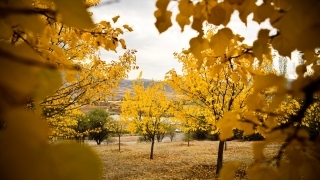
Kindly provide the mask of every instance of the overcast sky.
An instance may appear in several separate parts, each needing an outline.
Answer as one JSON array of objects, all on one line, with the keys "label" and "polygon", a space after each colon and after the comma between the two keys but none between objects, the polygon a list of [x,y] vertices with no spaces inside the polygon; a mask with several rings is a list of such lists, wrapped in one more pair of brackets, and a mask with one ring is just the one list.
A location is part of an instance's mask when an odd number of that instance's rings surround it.
[{"label": "overcast sky", "polygon": [[[116,1],[106,0],[113,3],[104,3],[106,1],[102,0],[102,4],[90,9],[94,14],[93,18],[96,23],[104,20],[112,22],[112,17],[119,15],[121,15],[114,27],[122,27],[122,25],[127,24],[133,28],[134,32],[128,32],[120,37],[125,39],[128,49],[137,49],[137,64],[140,68],[129,73],[129,79],[136,79],[141,70],[143,74],[142,78],[160,80],[164,78],[165,73],[174,68],[177,72],[181,72],[181,65],[174,59],[173,54],[175,52],[181,52],[182,48],[189,48],[189,40],[193,37],[197,36],[197,33],[189,27],[185,27],[185,30],[182,34],[179,26],[175,21],[175,17],[178,12],[176,0],[169,3],[168,9],[173,12],[172,20],[173,26],[160,35],[154,24],[155,22],[155,18],[153,14],[156,9],[155,4],[156,0],[122,0]],[[239,34],[245,37],[245,43],[251,46],[253,41],[257,38],[258,29],[265,28],[270,29],[272,33],[276,31],[271,29],[268,19],[260,25],[252,21],[253,16],[252,14],[248,16],[248,25],[247,27],[240,21],[237,10],[232,16],[228,26],[233,30],[234,34]],[[102,51],[100,58],[106,60],[116,59],[125,51],[118,47],[118,53],[112,52]],[[293,69],[293,62],[289,60],[288,68],[290,78],[294,76]],[[295,53],[292,57],[297,57]]]}]

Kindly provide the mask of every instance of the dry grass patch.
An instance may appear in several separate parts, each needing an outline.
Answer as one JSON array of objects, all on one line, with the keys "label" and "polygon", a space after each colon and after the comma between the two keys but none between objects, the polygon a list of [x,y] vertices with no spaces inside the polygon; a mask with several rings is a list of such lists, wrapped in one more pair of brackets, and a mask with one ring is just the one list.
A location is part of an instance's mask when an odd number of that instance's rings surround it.
[{"label": "dry grass patch", "polygon": [[[94,146],[94,149],[99,153],[103,160],[104,166],[104,179],[111,179],[162,179],[215,179],[215,166],[217,158],[218,141],[193,141],[189,147],[183,142],[159,143],[155,143],[154,160],[149,160],[150,144],[145,142],[129,145],[122,145],[121,152],[118,152],[118,145],[108,145]],[[245,170],[249,164],[253,161],[251,142],[234,142],[232,141],[227,143],[227,151],[224,152],[224,162],[231,161],[240,161],[242,165],[237,172],[237,179],[246,179]],[[268,155],[276,152],[278,146],[268,147],[267,153]]]}]

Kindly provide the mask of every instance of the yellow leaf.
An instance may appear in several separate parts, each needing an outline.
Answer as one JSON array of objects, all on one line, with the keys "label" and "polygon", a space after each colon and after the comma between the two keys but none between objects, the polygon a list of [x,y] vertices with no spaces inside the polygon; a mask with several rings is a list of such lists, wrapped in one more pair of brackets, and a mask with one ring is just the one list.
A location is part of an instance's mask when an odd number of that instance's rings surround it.
[{"label": "yellow leaf", "polygon": [[124,39],[121,39],[119,40],[121,44],[123,49],[126,49],[126,44]]},{"label": "yellow leaf", "polygon": [[308,157],[304,162],[300,168],[301,175],[302,175],[304,179],[308,180],[312,180],[317,179],[319,178],[319,174],[320,170],[319,160],[316,159],[312,157]]},{"label": "yellow leaf", "polygon": [[87,11],[85,7],[84,1],[80,0],[67,1],[65,0],[54,0],[54,2],[57,7],[58,12],[62,15],[63,22],[71,26],[74,26],[81,29],[89,29],[94,27],[93,22]]},{"label": "yellow leaf", "polygon": [[242,3],[240,5],[237,3],[238,5],[236,9],[239,11],[239,17],[243,23],[245,23],[246,26],[247,24],[247,16],[253,12],[255,10],[256,6],[256,0],[244,0],[246,1],[241,0],[238,2]]},{"label": "yellow leaf", "polygon": [[229,41],[233,38],[233,34],[231,30],[228,28],[222,28],[224,29],[220,29],[215,35],[211,37],[210,42],[210,46],[214,52],[214,54],[218,55],[219,56],[223,56],[226,52],[226,48],[229,44]]},{"label": "yellow leaf", "polygon": [[273,37],[272,44],[273,48],[276,49],[281,56],[289,56],[287,57],[291,58],[291,54],[295,49],[295,48],[291,42],[282,35],[281,34],[279,35],[274,38]]},{"label": "yellow leaf", "polygon": [[95,180],[99,180],[101,177],[101,172],[102,164],[100,159],[96,152],[88,146],[76,143],[60,143],[53,146],[52,149],[52,157],[54,162],[56,166],[59,170],[53,175],[57,178],[53,179],[73,179],[86,180],[90,179]]},{"label": "yellow leaf", "polygon": [[184,30],[184,26],[186,25],[189,25],[190,23],[189,17],[185,16],[180,13],[178,15],[177,13],[176,20],[180,26],[181,28],[181,32],[185,31]]},{"label": "yellow leaf", "polygon": [[68,70],[70,71],[66,71],[65,74],[65,80],[69,82],[72,82],[76,80],[76,71],[72,70]]},{"label": "yellow leaf", "polygon": [[[50,179],[50,169],[47,161],[48,157],[46,151],[49,145],[47,137],[48,129],[46,122],[32,112],[21,108],[14,109],[7,109],[3,112],[2,117],[6,122],[5,128],[0,131],[0,160],[1,158],[0,167],[1,167],[0,172],[2,179]],[[15,173],[12,173],[13,169]]]},{"label": "yellow leaf", "polygon": [[202,26],[204,19],[202,18],[203,19],[197,18],[195,18],[194,16],[193,21],[193,22],[191,26],[194,30],[198,31],[202,36],[203,34]]},{"label": "yellow leaf", "polygon": [[117,31],[122,34],[124,33],[122,29],[118,28],[116,28],[116,32]]},{"label": "yellow leaf", "polygon": [[263,60],[263,55],[265,55],[271,53],[271,50],[268,43],[269,37],[269,33],[270,31],[266,29],[261,29],[258,34],[258,39],[255,41],[254,41],[252,49],[254,54],[259,60],[261,63]]},{"label": "yellow leaf", "polygon": [[254,142],[252,143],[253,155],[255,162],[258,162],[264,159],[264,155],[263,151],[266,144],[264,143],[266,142]]},{"label": "yellow leaf", "polygon": [[46,69],[42,69],[37,77],[38,77],[38,84],[35,90],[35,95],[34,99],[36,103],[41,101],[46,97],[50,95],[56,91],[61,85],[62,83],[61,74],[59,71],[55,70]]},{"label": "yellow leaf", "polygon": [[131,32],[134,30],[132,28],[125,24],[126,25],[123,25],[124,28]]},{"label": "yellow leaf", "polygon": [[172,12],[170,11],[167,11],[163,12],[161,17],[164,17],[162,18],[157,18],[157,22],[156,20],[155,25],[158,30],[160,34],[165,31],[170,27],[172,26],[171,18],[172,14]]},{"label": "yellow leaf", "polygon": [[111,28],[111,26],[110,22],[105,21],[101,21],[100,24],[108,28]]},{"label": "yellow leaf", "polygon": [[246,104],[249,110],[255,111],[256,110],[261,110],[264,106],[264,101],[262,97],[257,94],[251,94],[253,95],[249,95],[246,101]]},{"label": "yellow leaf", "polygon": [[179,3],[178,7],[181,15],[188,17],[188,18],[193,15],[193,9],[194,5],[193,5],[192,1],[188,0],[181,0]]},{"label": "yellow leaf", "polygon": [[224,163],[222,168],[219,174],[219,179],[224,180],[230,180],[235,178],[236,171],[240,165],[240,163],[238,162],[228,162]]},{"label": "yellow leaf", "polygon": [[269,3],[271,2],[265,1],[262,5],[258,6],[254,12],[254,15],[253,20],[259,23],[259,24],[264,21],[268,18],[271,17],[271,16],[274,12],[274,7]]},{"label": "yellow leaf", "polygon": [[220,25],[225,21],[226,17],[226,11],[221,4],[223,3],[219,3],[219,4],[212,8],[209,15],[208,22],[218,26],[219,25]]},{"label": "yellow leaf", "polygon": [[267,167],[262,167],[258,165],[255,165],[251,167],[250,168],[247,172],[248,178],[254,180],[258,179],[261,180],[270,180],[270,179],[274,180],[278,180],[280,179],[278,175],[274,169]]},{"label": "yellow leaf", "polygon": [[12,36],[13,32],[13,31],[9,24],[7,24],[2,18],[0,21],[0,28],[1,26],[0,31],[0,37],[4,39],[10,38]]},{"label": "yellow leaf", "polygon": [[243,113],[243,115],[245,119],[250,121],[257,125],[261,124],[260,123],[260,122],[256,116],[254,115],[252,111],[247,111]]},{"label": "yellow leaf", "polygon": [[245,130],[244,131],[243,135],[246,136],[247,136],[251,135],[255,133],[254,126],[252,123],[243,122],[239,122],[239,129]]},{"label": "yellow leaf", "polygon": [[118,15],[112,18],[112,19],[114,23],[116,23],[120,16]]},{"label": "yellow leaf", "polygon": [[39,72],[40,68],[32,64],[34,64],[43,62],[41,59],[28,45],[24,44],[15,47],[9,44],[2,42],[0,45],[1,50],[8,54],[0,53],[1,60],[0,73],[0,83],[2,87],[6,97],[9,101],[17,103],[23,103],[30,98],[34,91],[37,85],[37,76]]},{"label": "yellow leaf", "polygon": [[274,74],[268,74],[266,75],[257,75],[254,80],[255,80],[255,82],[253,86],[255,92],[260,92],[266,88],[268,88],[273,86],[277,86],[279,87],[284,86],[285,81],[286,81],[284,77],[278,76]]},{"label": "yellow leaf", "polygon": [[238,80],[239,76],[235,73],[232,73],[231,76],[232,81],[234,82],[238,82]]},{"label": "yellow leaf", "polygon": [[208,40],[204,39],[200,36],[192,38],[189,42],[190,46],[190,50],[195,57],[197,58],[197,64],[199,69],[201,65],[202,65],[203,61],[202,53],[200,53],[204,50],[208,49],[209,45]]},{"label": "yellow leaf", "polygon": [[216,125],[220,130],[219,139],[221,140],[225,140],[229,138],[233,137],[233,128],[237,127],[238,121],[238,114],[234,112],[229,111],[224,114],[223,118],[220,119],[216,124]]}]

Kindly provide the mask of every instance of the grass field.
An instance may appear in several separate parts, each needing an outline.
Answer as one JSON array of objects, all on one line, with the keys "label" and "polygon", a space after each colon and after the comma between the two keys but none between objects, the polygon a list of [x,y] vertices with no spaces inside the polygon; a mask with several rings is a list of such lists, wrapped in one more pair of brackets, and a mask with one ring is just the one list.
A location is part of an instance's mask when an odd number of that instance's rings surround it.
[{"label": "grass field", "polygon": [[[98,146],[94,146],[94,148],[102,158],[104,166],[104,179],[151,179],[159,180],[166,179],[215,179],[215,166],[217,158],[218,141],[191,141],[189,148],[186,142],[180,141],[178,142],[155,143],[154,160],[149,160],[150,144],[146,142],[128,145],[124,144],[121,146],[121,150],[119,153],[117,144],[105,144]],[[252,142],[245,142],[231,141],[227,143],[227,149],[224,153],[224,162],[233,161],[238,161],[242,163],[236,174],[236,179],[246,179],[245,170],[253,160],[252,151]],[[280,145],[275,145],[273,146],[268,146],[264,151],[265,155],[270,156],[276,152]]]}]

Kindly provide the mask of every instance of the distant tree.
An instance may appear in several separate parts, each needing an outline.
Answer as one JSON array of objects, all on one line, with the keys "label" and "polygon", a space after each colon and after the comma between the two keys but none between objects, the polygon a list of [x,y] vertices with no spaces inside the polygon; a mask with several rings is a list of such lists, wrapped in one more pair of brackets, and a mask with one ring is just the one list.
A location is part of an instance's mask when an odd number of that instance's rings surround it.
[{"label": "distant tree", "polygon": [[124,133],[127,126],[127,122],[120,120],[113,120],[113,121],[110,126],[109,126],[112,131],[117,135],[118,139],[118,149],[120,153],[121,147],[121,137]]},{"label": "distant tree", "polygon": [[146,137],[151,140],[150,159],[153,159],[154,143],[158,133],[165,133],[165,128],[166,122],[164,117],[169,113],[172,105],[172,102],[169,100],[162,82],[154,82],[153,80],[145,90],[144,83],[140,81],[141,74],[136,83],[133,81],[134,96],[130,96],[130,91],[127,91],[125,95],[125,100],[122,104],[122,118],[127,119],[128,125],[128,129],[132,132],[138,132],[142,134]]},{"label": "distant tree", "polygon": [[83,143],[84,143],[85,137],[89,136],[89,128],[90,130],[89,122],[86,116],[84,115],[80,116],[77,116],[77,125],[72,128],[75,132],[76,133],[75,138],[78,142]]},{"label": "distant tree", "polygon": [[168,126],[168,128],[167,133],[172,143],[174,137],[176,136],[176,132],[175,131],[176,127],[175,126],[170,124],[170,126]]},{"label": "distant tree", "polygon": [[87,116],[90,129],[89,135],[90,137],[91,138],[96,141],[96,142],[99,146],[103,140],[107,138],[110,133],[112,128],[110,128],[111,122],[112,124],[112,119],[108,113],[103,109],[95,109],[91,111],[90,111]]}]

